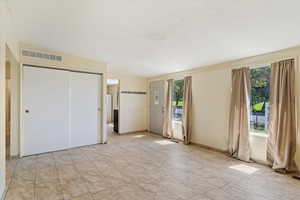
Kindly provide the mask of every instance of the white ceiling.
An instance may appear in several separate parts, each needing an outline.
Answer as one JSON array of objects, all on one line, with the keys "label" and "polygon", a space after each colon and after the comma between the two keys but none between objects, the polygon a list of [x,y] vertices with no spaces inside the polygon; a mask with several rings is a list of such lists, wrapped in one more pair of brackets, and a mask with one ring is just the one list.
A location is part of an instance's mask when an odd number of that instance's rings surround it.
[{"label": "white ceiling", "polygon": [[18,40],[77,55],[109,62],[113,70],[125,71],[145,76],[151,76],[178,71],[264,53],[294,46],[300,45],[300,0],[294,0],[21,0],[8,0],[11,10]]}]

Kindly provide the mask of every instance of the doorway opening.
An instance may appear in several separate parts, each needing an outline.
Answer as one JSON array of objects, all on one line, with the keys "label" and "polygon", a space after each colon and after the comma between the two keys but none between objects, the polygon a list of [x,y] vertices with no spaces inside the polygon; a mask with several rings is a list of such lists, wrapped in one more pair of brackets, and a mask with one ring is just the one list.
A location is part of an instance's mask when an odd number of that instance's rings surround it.
[{"label": "doorway opening", "polygon": [[183,96],[184,84],[184,80],[182,79],[176,79],[178,80],[174,80],[173,86],[172,105],[172,119],[173,133],[174,139],[181,140],[183,140],[183,136],[182,131],[183,131],[182,126],[183,112],[184,100]]},{"label": "doorway opening", "polygon": [[150,132],[158,135],[163,136],[163,132],[164,114],[165,110],[164,106],[165,102],[165,81],[163,80],[154,80],[156,81],[151,81],[149,85],[149,113],[149,130]]},{"label": "doorway opening", "polygon": [[[165,85],[167,81],[163,80],[150,81],[150,96],[149,100],[150,108],[150,123],[149,128],[150,132],[163,136],[163,125],[164,121],[165,103]],[[184,100],[183,96],[184,84],[184,79],[176,79],[173,81],[172,92],[172,97],[171,101],[172,109],[172,124],[173,134],[172,138],[175,141],[183,141],[183,130],[182,126],[183,114]]]},{"label": "doorway opening", "polygon": [[5,82],[5,86],[3,89],[3,94],[5,106],[4,111],[4,118],[5,122],[4,133],[4,145],[5,151],[1,152],[1,156],[5,157],[6,179],[6,187],[12,179],[13,171],[11,170],[17,163],[14,158],[18,158],[19,154],[19,127],[20,91],[20,67],[18,62],[15,56],[9,47],[5,44],[5,58],[4,62],[5,66],[5,73],[3,78]]},{"label": "doorway opening", "polygon": [[106,97],[107,107],[107,122],[109,131],[108,132],[109,134],[115,132],[115,133],[119,133],[119,122],[120,94],[120,81],[117,79],[108,79],[107,82],[107,93]]},{"label": "doorway opening", "polygon": [[6,46],[5,75],[5,89],[4,93],[5,101],[5,116],[4,114],[5,120],[5,146],[6,150],[5,156],[7,160],[12,159],[10,158],[19,156],[19,129],[20,93],[20,68],[19,64],[14,55],[8,46]]}]

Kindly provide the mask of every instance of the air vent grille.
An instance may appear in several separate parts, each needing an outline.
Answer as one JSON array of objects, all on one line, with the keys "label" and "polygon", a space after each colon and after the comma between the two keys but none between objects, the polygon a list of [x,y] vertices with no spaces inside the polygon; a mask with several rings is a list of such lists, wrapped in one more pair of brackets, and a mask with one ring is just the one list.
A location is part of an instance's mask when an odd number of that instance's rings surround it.
[{"label": "air vent grille", "polygon": [[141,91],[121,91],[121,93],[126,94],[138,94],[145,95],[148,93]]},{"label": "air vent grille", "polygon": [[37,58],[49,60],[54,61],[62,62],[62,56],[55,55],[51,54],[44,53],[31,51],[29,50],[22,50],[22,56],[32,57]]}]

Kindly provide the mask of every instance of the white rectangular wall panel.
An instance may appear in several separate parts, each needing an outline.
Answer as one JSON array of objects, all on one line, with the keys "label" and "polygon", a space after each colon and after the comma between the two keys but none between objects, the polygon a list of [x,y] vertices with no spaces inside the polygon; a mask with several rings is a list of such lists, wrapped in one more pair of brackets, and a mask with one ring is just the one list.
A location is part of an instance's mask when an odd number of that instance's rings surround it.
[{"label": "white rectangular wall panel", "polygon": [[98,143],[100,140],[100,86],[101,82],[100,80],[101,76],[97,74],[90,74],[84,73],[70,72],[70,136],[70,147],[75,147],[94,144]]},{"label": "white rectangular wall panel", "polygon": [[69,144],[69,94],[68,96],[69,88],[69,72],[67,71],[48,69],[44,68],[28,67],[24,66],[23,69],[23,125],[22,156],[54,151],[68,148]]}]

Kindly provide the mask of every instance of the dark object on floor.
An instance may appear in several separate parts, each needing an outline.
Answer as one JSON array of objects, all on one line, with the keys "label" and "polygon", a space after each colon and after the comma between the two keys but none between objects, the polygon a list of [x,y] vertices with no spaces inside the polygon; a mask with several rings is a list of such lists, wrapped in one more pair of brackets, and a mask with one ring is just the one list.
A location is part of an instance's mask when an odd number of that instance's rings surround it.
[{"label": "dark object on floor", "polygon": [[287,174],[288,172],[284,169],[275,169],[275,172],[282,174]]},{"label": "dark object on floor", "polygon": [[119,133],[119,126],[118,128],[119,124],[118,119],[118,114],[119,114],[117,109],[114,109],[113,117],[114,119],[114,132]]},{"label": "dark object on floor", "polygon": [[179,143],[179,141],[175,139],[171,139],[171,141],[175,143]]},{"label": "dark object on floor", "polygon": [[300,175],[294,175],[293,178],[299,180],[300,180]]}]

